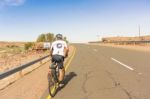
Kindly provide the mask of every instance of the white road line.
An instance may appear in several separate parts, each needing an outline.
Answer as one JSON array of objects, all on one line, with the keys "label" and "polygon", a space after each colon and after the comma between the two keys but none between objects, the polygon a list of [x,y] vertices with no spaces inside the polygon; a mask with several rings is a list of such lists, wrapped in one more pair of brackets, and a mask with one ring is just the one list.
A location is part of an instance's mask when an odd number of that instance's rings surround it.
[{"label": "white road line", "polygon": [[113,58],[111,58],[112,60],[116,62],[125,67],[128,68],[128,69],[133,71],[134,69],[127,65]]},{"label": "white road line", "polygon": [[137,73],[140,75],[142,75],[142,73]]},{"label": "white road line", "polygon": [[96,52],[99,50],[96,49],[92,49]]}]

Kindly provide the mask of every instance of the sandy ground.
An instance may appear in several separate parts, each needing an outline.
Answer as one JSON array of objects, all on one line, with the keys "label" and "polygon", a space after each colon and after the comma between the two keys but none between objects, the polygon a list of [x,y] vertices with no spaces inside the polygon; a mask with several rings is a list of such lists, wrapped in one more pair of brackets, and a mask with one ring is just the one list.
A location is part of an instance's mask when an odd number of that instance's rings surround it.
[{"label": "sandy ground", "polygon": [[[111,47],[124,48],[122,49],[134,50],[141,51],[150,52],[150,46],[145,46],[131,45],[122,45],[108,44],[94,44],[94,45],[106,46]],[[93,45],[93,44],[92,44],[92,45]]]},{"label": "sandy ground", "polygon": [[39,53],[32,51],[30,52],[18,54],[12,56],[8,56],[4,58],[2,57],[0,57],[0,72],[2,72],[6,70],[11,69],[11,68],[19,66],[23,64],[31,61],[46,55],[46,53],[42,54],[44,53]]}]

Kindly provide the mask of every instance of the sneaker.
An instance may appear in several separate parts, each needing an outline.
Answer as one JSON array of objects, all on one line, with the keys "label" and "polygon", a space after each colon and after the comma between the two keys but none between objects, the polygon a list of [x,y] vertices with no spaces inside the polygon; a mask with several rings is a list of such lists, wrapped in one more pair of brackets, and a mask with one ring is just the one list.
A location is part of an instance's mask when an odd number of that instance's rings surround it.
[{"label": "sneaker", "polygon": [[63,87],[65,85],[63,83],[59,83],[59,87]]}]

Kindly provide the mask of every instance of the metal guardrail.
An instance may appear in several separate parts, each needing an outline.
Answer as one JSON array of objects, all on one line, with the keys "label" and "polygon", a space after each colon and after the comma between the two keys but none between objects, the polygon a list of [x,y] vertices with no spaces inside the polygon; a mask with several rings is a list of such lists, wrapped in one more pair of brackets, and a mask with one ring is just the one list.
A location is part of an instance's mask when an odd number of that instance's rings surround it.
[{"label": "metal guardrail", "polygon": [[0,74],[0,80],[10,75],[22,70],[40,61],[50,56],[48,55],[45,56],[40,58],[28,63],[22,65],[11,69],[3,72],[1,73]]}]

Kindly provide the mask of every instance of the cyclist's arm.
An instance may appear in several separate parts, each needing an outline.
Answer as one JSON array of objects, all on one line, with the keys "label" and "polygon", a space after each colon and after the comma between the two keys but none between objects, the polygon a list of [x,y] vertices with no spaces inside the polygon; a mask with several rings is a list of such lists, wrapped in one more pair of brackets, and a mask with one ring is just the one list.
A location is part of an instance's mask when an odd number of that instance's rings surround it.
[{"label": "cyclist's arm", "polygon": [[53,43],[50,48],[50,56],[52,56],[53,50]]},{"label": "cyclist's arm", "polygon": [[50,56],[52,56],[53,51],[53,47],[51,50],[50,48]]},{"label": "cyclist's arm", "polygon": [[65,49],[64,47],[65,53],[65,57],[68,57],[69,49],[68,45],[66,43],[65,45]]}]

